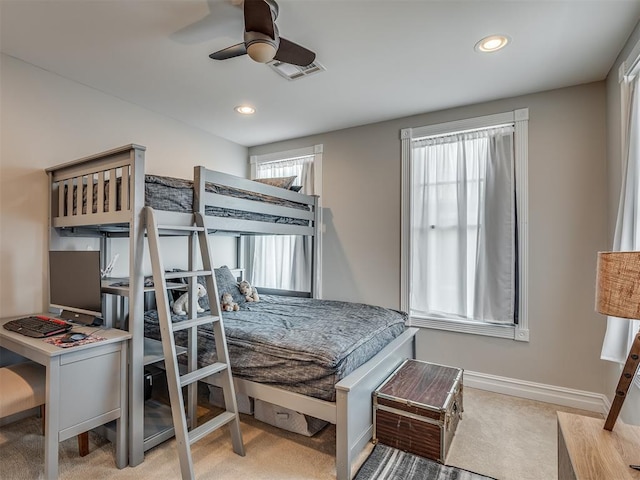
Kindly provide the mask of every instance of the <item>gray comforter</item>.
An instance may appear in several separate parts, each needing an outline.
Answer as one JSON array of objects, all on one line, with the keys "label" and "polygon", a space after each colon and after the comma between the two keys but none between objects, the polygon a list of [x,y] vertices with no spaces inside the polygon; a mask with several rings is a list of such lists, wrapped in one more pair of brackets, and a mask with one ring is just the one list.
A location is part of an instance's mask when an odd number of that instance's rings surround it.
[{"label": "gray comforter", "polygon": [[[405,329],[406,313],[364,304],[302,298],[262,295],[259,303],[244,303],[238,312],[223,312],[223,317],[232,371],[235,376],[261,383],[265,383],[324,400],[335,401],[335,384],[372,357]],[[215,360],[215,350],[211,328],[199,328],[199,363],[210,363]],[[159,339],[159,329],[156,310],[145,313],[145,335]],[[185,345],[186,335],[176,334],[176,343]],[[174,321],[180,321],[187,317],[174,316]]]},{"label": "gray comforter", "polygon": [[[157,210],[161,210],[192,213],[193,209],[193,181],[153,175],[145,175],[145,204]],[[275,223],[283,223],[299,225],[310,225],[308,220],[258,213],[219,207],[205,206],[205,215]],[[206,183],[205,188],[207,192],[256,201],[303,210],[308,209],[306,205],[281,198],[210,183]]]}]

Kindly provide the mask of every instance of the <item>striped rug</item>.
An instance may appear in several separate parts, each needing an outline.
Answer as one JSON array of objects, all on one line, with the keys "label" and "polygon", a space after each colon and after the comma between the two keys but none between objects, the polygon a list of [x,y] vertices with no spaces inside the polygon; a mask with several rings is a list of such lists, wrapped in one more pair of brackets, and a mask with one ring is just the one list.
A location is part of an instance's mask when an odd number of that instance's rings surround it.
[{"label": "striped rug", "polygon": [[354,480],[496,480],[490,477],[454,467],[442,465],[434,461],[395,449],[382,444],[377,444],[370,455],[360,468]]}]

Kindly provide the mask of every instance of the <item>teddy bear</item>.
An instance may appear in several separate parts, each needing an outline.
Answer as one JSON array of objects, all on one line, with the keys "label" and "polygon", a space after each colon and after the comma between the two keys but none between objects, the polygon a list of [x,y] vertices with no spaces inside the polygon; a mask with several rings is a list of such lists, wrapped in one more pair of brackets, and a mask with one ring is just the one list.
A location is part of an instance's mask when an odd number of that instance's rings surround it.
[{"label": "teddy bear", "polygon": [[245,297],[247,302],[259,302],[259,297],[257,289],[255,287],[251,286],[249,282],[243,280],[237,284],[240,291]]},{"label": "teddy bear", "polygon": [[233,296],[229,293],[225,293],[222,295],[221,302],[221,307],[223,311],[235,311],[239,310],[239,306],[235,301],[234,303]]},{"label": "teddy bear", "polygon": [[[178,315],[184,315],[188,313],[189,299],[189,293],[185,292],[174,302],[173,307],[173,312]],[[197,297],[201,298],[208,294],[206,290],[202,284],[198,283],[197,286]],[[197,303],[197,312],[200,313],[204,312],[204,309]]]}]

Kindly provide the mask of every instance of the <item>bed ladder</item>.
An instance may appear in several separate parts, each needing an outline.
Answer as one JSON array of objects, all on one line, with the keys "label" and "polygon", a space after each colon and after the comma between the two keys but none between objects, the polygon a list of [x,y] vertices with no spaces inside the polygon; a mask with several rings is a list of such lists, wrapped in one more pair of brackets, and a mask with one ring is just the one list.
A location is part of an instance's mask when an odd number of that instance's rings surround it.
[{"label": "bed ladder", "polygon": [[[211,254],[203,218],[200,213],[195,213],[195,224],[191,226],[158,225],[152,207],[145,207],[147,235],[154,282],[164,358],[173,421],[179,456],[182,480],[194,479],[193,463],[191,453],[191,444],[229,423],[234,453],[245,456],[235,392],[228,356],[225,333],[221,316],[214,270],[212,265]],[[197,382],[218,373],[225,401],[225,411],[204,423],[196,427]],[[160,230],[190,235],[189,271],[165,272],[160,250],[159,235]],[[188,278],[191,297],[188,303],[188,319],[173,324],[167,292],[167,279]],[[197,359],[197,327],[212,323],[218,362],[198,368]],[[187,374],[181,374],[178,364],[174,333],[180,330],[186,330],[189,338],[187,352]],[[197,301],[196,294],[198,277],[205,277],[207,294],[211,311],[209,315],[199,317],[196,311]],[[197,235],[203,266],[203,270],[198,271],[194,269],[194,258],[195,242],[194,235]],[[182,391],[182,387],[188,387],[189,405],[185,408]],[[185,411],[189,412],[189,423]]]}]

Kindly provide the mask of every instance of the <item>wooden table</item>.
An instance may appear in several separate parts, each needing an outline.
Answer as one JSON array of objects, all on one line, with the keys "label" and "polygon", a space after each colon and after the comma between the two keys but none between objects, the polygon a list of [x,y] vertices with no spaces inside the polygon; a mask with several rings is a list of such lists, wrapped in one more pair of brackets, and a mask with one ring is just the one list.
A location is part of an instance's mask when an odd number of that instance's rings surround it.
[{"label": "wooden table", "polygon": [[629,464],[640,464],[640,426],[630,426],[618,420],[612,432],[603,429],[604,419],[588,417],[558,411],[558,480],[640,480],[640,471],[629,468]]}]

